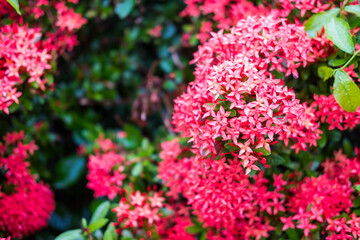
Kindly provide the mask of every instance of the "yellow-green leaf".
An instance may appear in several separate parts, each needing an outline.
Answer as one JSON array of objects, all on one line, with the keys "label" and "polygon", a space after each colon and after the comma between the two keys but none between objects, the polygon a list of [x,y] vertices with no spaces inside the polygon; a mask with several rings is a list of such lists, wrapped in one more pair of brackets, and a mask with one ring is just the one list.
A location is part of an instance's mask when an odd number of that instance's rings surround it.
[{"label": "yellow-green leaf", "polygon": [[7,1],[15,10],[20,16],[21,14],[18,0],[7,0]]},{"label": "yellow-green leaf", "polygon": [[358,87],[351,79],[345,71],[341,70],[337,70],[334,75],[335,79],[334,86],[334,91],[333,93],[336,100],[339,105],[345,110],[351,112],[355,112],[359,106],[360,104],[360,91]]},{"label": "yellow-green leaf", "polygon": [[324,12],[315,14],[311,16],[305,24],[305,29],[307,33],[310,38],[313,38],[317,36],[317,32],[321,31],[322,27],[329,22],[332,18],[336,17],[340,10],[339,8],[335,8]]},{"label": "yellow-green leaf", "polygon": [[345,7],[345,11],[355,14],[360,17],[360,5],[349,5]]}]

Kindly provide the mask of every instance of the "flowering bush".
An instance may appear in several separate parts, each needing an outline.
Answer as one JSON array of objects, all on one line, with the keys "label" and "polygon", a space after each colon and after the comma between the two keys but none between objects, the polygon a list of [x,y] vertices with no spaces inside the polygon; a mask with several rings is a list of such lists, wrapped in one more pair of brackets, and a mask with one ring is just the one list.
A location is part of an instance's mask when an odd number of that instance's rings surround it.
[{"label": "flowering bush", "polygon": [[116,1],[49,0],[33,1],[0,0],[1,27],[0,42],[0,134],[2,138],[0,145],[0,239],[110,240],[143,239],[357,239],[360,235],[360,145],[359,141],[360,105],[359,73],[360,31],[360,5],[358,1],[285,0],[267,1],[232,0]]}]

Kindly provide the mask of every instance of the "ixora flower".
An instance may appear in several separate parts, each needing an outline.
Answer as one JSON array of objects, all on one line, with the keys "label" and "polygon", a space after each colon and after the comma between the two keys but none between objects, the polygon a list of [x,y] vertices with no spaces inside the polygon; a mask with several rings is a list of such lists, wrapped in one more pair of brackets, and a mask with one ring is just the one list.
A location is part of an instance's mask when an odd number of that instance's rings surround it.
[{"label": "ixora flower", "polygon": [[[286,210],[283,205],[285,195],[281,193],[286,182],[282,180],[282,175],[274,176],[274,183],[272,184],[262,176],[262,172],[253,178],[253,183],[249,175],[245,175],[239,161],[234,160],[229,163],[224,161],[204,163],[197,158],[182,158],[179,150],[180,145],[177,139],[162,144],[162,151],[160,155],[163,161],[159,167],[159,178],[163,180],[165,185],[170,188],[168,196],[178,201],[180,200],[179,195],[181,194],[187,199],[187,203],[199,217],[206,227],[210,227],[209,230],[208,239],[248,239],[254,237],[260,238],[269,236],[268,232],[275,229],[270,224],[267,215],[276,215],[278,212]],[[273,185],[274,191],[269,191],[267,187]],[[179,153],[176,157],[174,153]]]},{"label": "ixora flower", "polygon": [[138,232],[143,228],[149,230],[154,227],[156,222],[160,221],[160,216],[159,209],[163,207],[163,203],[165,199],[161,196],[161,192],[148,193],[148,194],[137,191],[136,192],[132,191],[130,195],[127,197],[124,196],[120,201],[118,206],[113,209],[113,212],[115,212],[119,222],[116,223],[117,228],[120,233],[122,229],[131,229]]},{"label": "ixora flower", "polygon": [[47,226],[47,222],[51,213],[55,207],[54,196],[49,187],[40,181],[37,181],[28,169],[29,163],[25,161],[37,148],[34,142],[24,143],[24,132],[13,133],[8,133],[3,138],[4,144],[0,143],[0,169],[4,169],[6,182],[0,185],[0,231],[7,233],[16,238],[20,238],[33,233]]},{"label": "ixora flower", "polygon": [[89,172],[87,178],[89,182],[87,185],[88,188],[94,190],[94,196],[97,197],[106,196],[110,199],[114,199],[117,195],[121,189],[123,180],[127,177],[123,172],[124,168],[123,164],[125,159],[124,157],[112,151],[109,152],[90,156],[88,164]]},{"label": "ixora flower", "polygon": [[314,95],[314,101],[311,106],[319,110],[316,111],[316,116],[321,122],[325,122],[329,124],[329,129],[331,130],[336,128],[340,130],[352,129],[356,127],[360,122],[360,107],[354,112],[348,112],[343,109],[335,100],[334,95],[327,96],[321,95],[322,96]]},{"label": "ixora flower", "polygon": [[270,145],[275,143],[276,139],[284,141],[285,145],[292,141],[291,146],[297,151],[306,149],[307,144],[316,146],[316,140],[320,138],[319,124],[315,123],[314,110],[299,102],[296,98],[294,92],[287,88],[281,80],[275,79],[263,70],[258,71],[250,59],[241,54],[233,55],[229,53],[228,58],[215,60],[210,58],[206,66],[199,63],[196,70],[196,79],[190,85],[185,93],[175,100],[175,110],[173,121],[177,131],[181,132],[183,137],[189,137],[193,144],[193,152],[202,158],[218,159],[227,155],[231,155],[236,158],[242,159],[242,164],[248,174],[252,169],[259,170],[255,163],[259,161],[266,166],[266,159],[262,157],[264,152],[271,152]]},{"label": "ixora flower", "polygon": [[[19,102],[18,98],[21,96],[21,92],[18,92],[16,86],[26,81],[30,83],[36,82],[41,90],[45,90],[45,86],[47,81],[44,77],[46,70],[50,69],[49,61],[52,58],[48,49],[42,47],[42,45],[40,29],[34,29],[30,28],[26,25],[20,26],[14,23],[12,26],[8,25],[1,27],[0,40],[0,64],[1,68],[0,73],[0,111],[3,111],[9,115],[8,107],[14,102],[18,104]],[[28,78],[23,75],[28,74]]]},{"label": "ixora flower", "polygon": [[334,159],[327,159],[322,165],[324,170],[324,174],[317,177],[306,177],[288,190],[289,196],[287,200],[287,207],[286,211],[294,216],[282,217],[281,221],[285,224],[283,229],[290,228],[298,228],[304,230],[304,235],[308,237],[310,229],[315,229],[319,225],[324,226],[322,231],[326,231],[326,240],[339,239],[358,239],[360,235],[360,219],[353,212],[348,219],[342,217],[344,213],[349,214],[352,207],[353,207],[354,191],[351,180],[358,183],[360,170],[360,158],[359,151],[356,149],[357,157],[353,158],[348,158],[340,151],[335,153]]}]

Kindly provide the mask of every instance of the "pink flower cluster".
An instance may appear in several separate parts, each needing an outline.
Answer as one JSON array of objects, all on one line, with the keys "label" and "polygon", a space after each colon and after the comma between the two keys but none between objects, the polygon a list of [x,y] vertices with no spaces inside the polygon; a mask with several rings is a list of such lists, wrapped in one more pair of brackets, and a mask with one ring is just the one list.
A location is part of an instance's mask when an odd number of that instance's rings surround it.
[{"label": "pink flower cluster", "polygon": [[[80,28],[87,21],[79,14],[75,13],[73,9],[66,6],[66,2],[51,1],[47,0],[36,1],[28,1],[29,6],[21,8],[23,15],[34,15],[36,20],[44,15],[44,8],[56,8],[57,14],[56,18],[50,15],[49,20],[53,22],[57,27],[54,32],[47,32],[46,26],[41,26],[45,28],[32,28],[22,24],[23,19],[18,16],[6,0],[1,0],[0,3],[1,8],[0,17],[6,16],[10,18],[14,21],[14,25],[6,25],[1,27],[0,40],[0,111],[3,111],[9,115],[9,106],[14,103],[19,104],[18,98],[23,94],[18,91],[17,87],[26,81],[30,83],[35,82],[37,87],[44,91],[47,83],[46,74],[51,68],[50,61],[55,59],[56,55],[61,53],[66,49],[72,50],[73,46],[77,44],[77,40],[74,31]],[[76,4],[77,1],[70,1]]]},{"label": "pink flower cluster", "polygon": [[156,227],[161,238],[161,239],[176,240],[182,239],[191,240],[197,240],[194,236],[186,232],[186,228],[193,225],[190,218],[190,208],[185,206],[182,204],[169,204],[165,206],[175,213],[171,215],[166,217],[161,218],[159,222],[156,223]]},{"label": "pink flower cluster", "polygon": [[214,22],[217,23],[217,28],[224,29],[230,29],[230,27],[236,24],[240,20],[248,17],[249,16],[257,16],[264,15],[270,12],[270,9],[261,4],[256,7],[253,2],[245,0],[238,0],[234,1],[230,0],[185,0],[186,6],[185,10],[180,14],[183,16],[192,16],[199,17],[200,15],[204,15],[211,16],[209,21],[204,21],[200,32],[198,38],[201,42],[205,42],[208,38],[209,34],[212,30],[212,25]]},{"label": "pink flower cluster", "polygon": [[[79,29],[82,25],[86,24],[87,20],[83,18],[80,14],[76,13],[72,8],[68,6],[68,3],[72,3],[77,4],[79,0],[64,0],[60,1],[50,0],[42,0],[38,1],[29,1],[29,5],[27,9],[29,15],[35,16],[35,19],[38,20],[43,16],[48,17],[51,22],[56,28],[48,29],[45,25],[43,31],[46,31],[47,40],[48,48],[60,54],[62,54],[66,49],[71,51],[76,44],[78,44],[77,38],[74,32]],[[56,14],[52,15],[51,13],[49,16],[49,12],[53,12],[55,9]]]},{"label": "pink flower cluster", "polygon": [[350,209],[353,205],[353,190],[351,180],[359,182],[360,172],[360,159],[358,154],[356,158],[348,158],[340,151],[335,154],[334,160],[326,160],[322,165],[324,169],[324,174],[317,177],[306,178],[298,183],[290,189],[288,201],[288,206],[287,211],[295,215],[287,217],[282,217],[281,220],[284,224],[283,231],[287,228],[296,228],[303,229],[305,236],[308,236],[311,229],[315,229],[320,225],[325,226],[323,231],[327,231],[327,240],[344,239],[357,239],[360,235],[360,219],[355,214],[351,214],[350,219],[342,218],[342,213],[349,213]]},{"label": "pink flower cluster", "polygon": [[[239,53],[230,53],[224,45],[229,42],[219,37],[214,39],[224,42],[222,56],[210,58],[212,52],[209,52],[207,63],[204,67],[204,60],[198,63],[195,73],[197,79],[188,87],[188,91],[175,100],[175,111],[173,117],[173,121],[177,131],[182,133],[183,137],[189,137],[193,144],[193,152],[201,157],[214,159],[227,155],[242,159],[242,164],[248,174],[252,169],[260,170],[255,164],[258,160],[266,166],[266,159],[262,157],[262,149],[271,152],[270,145],[274,143],[276,137],[287,145],[291,139],[293,147],[297,151],[306,149],[306,144],[315,145],[320,133],[319,124],[315,123],[314,110],[301,103],[295,98],[295,93],[284,86],[282,81],[273,78],[264,70],[258,71],[250,59]],[[213,51],[210,47],[208,51]]]},{"label": "pink flower cluster", "polygon": [[[241,165],[236,159],[226,163],[224,159],[217,162],[205,162],[194,157],[190,163],[188,158],[182,158],[185,152],[181,150],[179,143],[176,139],[162,144],[162,151],[160,155],[163,161],[159,167],[159,176],[170,189],[169,198],[177,201],[181,199],[180,194],[187,199],[187,203],[204,224],[208,229],[208,239],[246,239],[268,237],[269,232],[275,229],[272,224],[282,224],[283,231],[289,228],[303,229],[305,236],[309,236],[311,231],[320,227],[327,240],[340,239],[357,239],[360,235],[360,220],[353,212],[348,219],[341,216],[345,213],[349,214],[353,204],[354,196],[353,181],[356,185],[360,184],[360,157],[358,149],[356,158],[348,158],[340,152],[335,153],[334,159],[325,161],[322,165],[324,173],[317,177],[306,177],[301,180],[301,174],[288,174],[285,179],[282,174],[273,176],[273,181],[270,181],[263,176],[263,171],[251,178],[243,173]],[[188,175],[183,173],[188,171]]]},{"label": "pink flower cluster", "polygon": [[329,129],[331,130],[336,128],[340,130],[352,129],[360,123],[360,107],[354,113],[345,111],[344,109],[339,106],[335,99],[333,95],[327,96],[329,97],[323,95],[319,96],[314,94],[314,102],[312,103],[312,107],[318,109],[315,112],[316,116],[321,122],[329,124]]},{"label": "pink flower cluster", "polygon": [[165,199],[161,195],[161,190],[159,193],[155,192],[152,194],[141,193],[141,191],[131,192],[131,194],[127,197],[123,197],[120,201],[119,205],[113,209],[118,219],[117,225],[119,230],[124,229],[131,228],[136,230],[140,230],[142,228],[151,228],[154,224],[156,222],[160,220],[159,209],[163,207],[163,203]]},{"label": "pink flower cluster", "polygon": [[[228,164],[223,161],[212,163],[205,163],[194,158],[190,162],[188,158],[182,158],[174,154],[174,149],[181,148],[177,140],[172,141],[163,143],[160,157],[165,157],[159,168],[159,176],[170,189],[169,193],[182,193],[187,199],[189,204],[206,226],[212,227],[213,230],[209,232],[208,239],[248,239],[252,237],[260,238],[268,236],[268,231],[275,229],[269,224],[269,220],[266,215],[275,215],[280,211],[284,211],[284,195],[279,192],[286,182],[281,181],[281,177],[273,184],[275,191],[268,191],[267,187],[269,182],[263,177],[262,173],[254,178],[254,183],[250,180],[249,176],[244,174],[240,162],[235,160]],[[175,195],[175,199],[178,199],[178,195]],[[173,163],[172,167],[169,166]]]},{"label": "pink flower cluster", "polygon": [[94,190],[94,196],[97,197],[106,196],[111,200],[115,198],[120,191],[121,193],[123,181],[126,177],[126,174],[123,173],[124,169],[124,163],[125,159],[122,155],[115,153],[114,149],[114,145],[110,139],[104,139],[100,138],[98,141],[103,152],[101,154],[99,150],[95,155],[91,155],[89,158],[88,165],[89,172],[87,176],[88,181],[87,188]]},{"label": "pink flower cluster", "polygon": [[49,187],[42,182],[38,182],[28,169],[29,163],[25,161],[37,148],[33,141],[27,144],[24,143],[24,132],[17,133],[8,133],[3,138],[3,143],[0,143],[0,170],[2,167],[5,171],[6,182],[0,186],[0,230],[16,238],[21,238],[22,236],[31,234],[45,227],[52,211],[54,210],[55,204],[53,194]]},{"label": "pink flower cluster", "polygon": [[[7,25],[1,28],[0,41],[0,63],[1,67],[0,76],[0,111],[3,111],[9,115],[8,107],[14,102],[18,104],[19,102],[18,98],[21,96],[21,92],[18,92],[16,86],[28,81],[29,83],[36,82],[39,86],[41,90],[45,90],[45,85],[47,81],[44,77],[46,70],[50,69],[49,60],[52,58],[47,49],[42,46],[40,29],[33,29],[26,26],[19,26],[15,24],[11,25]],[[27,74],[30,77],[26,77]]]},{"label": "pink flower cluster", "polygon": [[161,143],[162,152],[161,150],[159,157],[163,160],[159,163],[158,172],[158,177],[163,180],[163,184],[169,188],[166,194],[169,197],[173,199],[179,199],[180,194],[186,195],[189,191],[188,188],[193,184],[192,179],[196,179],[198,172],[198,165],[194,157],[186,158],[186,157],[179,159],[179,155],[180,155],[182,151],[180,148],[179,139],[175,138],[174,140]]},{"label": "pink flower cluster", "polygon": [[302,65],[304,67],[310,62],[314,61],[315,57],[312,53],[312,41],[307,35],[303,26],[299,26],[287,23],[287,20],[282,18],[276,18],[270,15],[266,17],[249,17],[238,22],[235,27],[231,28],[230,33],[224,34],[222,30],[212,36],[203,46],[199,46],[199,50],[194,54],[195,58],[191,63],[197,63],[197,68],[195,75],[202,75],[207,74],[210,66],[225,60],[232,60],[236,55],[241,54],[249,58],[258,70],[264,70],[270,72],[274,70],[284,73],[286,77],[292,74],[298,78],[297,68]]},{"label": "pink flower cluster", "polygon": [[55,7],[57,10],[57,17],[56,26],[58,26],[62,31],[66,30],[70,32],[74,32],[73,31],[78,29],[87,22],[80,14],[76,13],[75,13],[73,9],[66,6],[65,2],[55,3]]},{"label": "pink flower cluster", "polygon": [[336,1],[330,0],[331,1],[319,0],[277,0],[279,5],[280,11],[280,15],[285,17],[289,16],[290,12],[295,9],[300,11],[300,16],[303,17],[307,12],[316,13],[323,12],[329,9],[334,7],[334,2]]}]

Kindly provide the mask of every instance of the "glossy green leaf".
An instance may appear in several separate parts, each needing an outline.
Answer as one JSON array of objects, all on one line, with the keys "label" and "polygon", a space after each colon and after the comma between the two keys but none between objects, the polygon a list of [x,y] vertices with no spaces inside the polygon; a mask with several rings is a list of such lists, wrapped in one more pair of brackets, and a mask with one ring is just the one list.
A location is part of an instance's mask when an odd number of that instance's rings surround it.
[{"label": "glossy green leaf", "polygon": [[186,227],[185,231],[188,233],[192,234],[196,234],[202,232],[203,230],[204,229],[200,226],[196,225],[191,225],[193,226]]},{"label": "glossy green leaf", "polygon": [[56,237],[55,240],[82,240],[83,238],[81,234],[81,230],[79,229],[73,229],[75,230],[70,230],[63,233]]},{"label": "glossy green leaf", "polygon": [[345,110],[351,112],[355,112],[359,106],[360,104],[360,91],[357,85],[353,82],[345,71],[341,70],[337,70],[334,75],[335,79],[334,86],[334,91],[333,93],[336,100],[341,107]]},{"label": "glossy green leaf", "polygon": [[104,226],[108,223],[109,219],[103,218],[101,218],[89,224],[89,227],[88,227],[91,233],[97,230],[98,229],[102,228]]},{"label": "glossy green leaf", "polygon": [[343,140],[343,149],[344,153],[348,156],[352,156],[353,152],[353,148],[352,144],[349,139],[345,138]]},{"label": "glossy green leaf", "polygon": [[267,159],[267,163],[272,166],[284,164],[285,163],[285,159],[279,155],[277,154],[273,154],[269,155],[266,159]]},{"label": "glossy green leaf", "polygon": [[285,231],[287,235],[289,238],[290,239],[294,240],[298,240],[300,239],[299,235],[296,230],[297,229],[293,229],[290,228],[286,229],[286,231]]},{"label": "glossy green leaf", "polygon": [[332,18],[336,17],[340,10],[339,8],[335,8],[324,12],[315,14],[311,16],[305,24],[305,29],[309,37],[313,38],[317,36],[317,32],[321,31],[322,27],[329,22]]},{"label": "glossy green leaf", "polygon": [[355,45],[352,39],[352,37],[350,33],[350,28],[348,23],[344,20],[340,18],[333,17],[330,20],[325,26],[325,31],[327,38],[329,38],[334,44],[336,46],[345,52],[351,54],[353,53],[355,49]]},{"label": "glossy green leaf", "polygon": [[54,187],[58,189],[64,189],[68,188],[72,186],[79,180],[85,169],[85,158],[76,156],[72,156],[74,157],[70,157],[62,159],[58,164],[56,170],[56,182],[54,183]]},{"label": "glossy green leaf", "polygon": [[116,240],[118,239],[118,235],[115,230],[115,228],[112,223],[110,223],[105,231],[104,236],[104,240]]},{"label": "glossy green leaf", "polygon": [[360,5],[349,5],[345,7],[345,11],[355,14],[360,17]]},{"label": "glossy green leaf", "polygon": [[259,152],[263,153],[263,156],[268,156],[272,153],[264,148],[266,147],[262,147],[254,149],[255,152],[258,152],[261,153]]},{"label": "glossy green leaf", "polygon": [[95,222],[99,219],[101,219],[105,217],[108,213],[110,209],[110,202],[108,201],[104,201],[106,202],[101,203],[96,209],[92,216],[91,221],[90,219],[90,224],[94,223]]},{"label": "glossy green leaf", "polygon": [[135,4],[135,0],[125,0],[125,1],[116,5],[115,9],[115,13],[122,19],[126,18],[131,12],[133,9]]},{"label": "glossy green leaf", "polygon": [[336,67],[344,65],[347,61],[346,59],[333,59],[329,61],[328,64],[333,67]]},{"label": "glossy green leaf", "polygon": [[325,146],[327,142],[327,138],[325,133],[323,133],[322,135],[321,133],[321,138],[319,139],[317,143],[318,143],[318,147],[321,148],[325,147]]},{"label": "glossy green leaf", "polygon": [[81,221],[82,228],[87,228],[87,220],[84,218],[82,218]]},{"label": "glossy green leaf", "polygon": [[356,208],[360,206],[360,197],[359,196],[355,198],[353,202],[353,207]]},{"label": "glossy green leaf", "polygon": [[323,79],[325,81],[329,79],[332,75],[334,70],[332,68],[325,66],[320,66],[318,69],[318,73],[319,77]]},{"label": "glossy green leaf", "polygon": [[7,0],[7,1],[14,9],[20,16],[21,14],[20,10],[19,1],[17,0]]},{"label": "glossy green leaf", "polygon": [[142,162],[138,162],[138,164],[137,162],[133,168],[132,168],[131,172],[132,176],[137,177],[141,175],[139,174],[141,174],[143,170],[143,166]]}]

